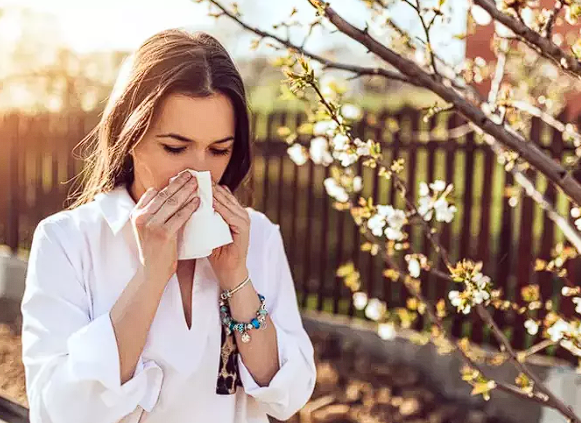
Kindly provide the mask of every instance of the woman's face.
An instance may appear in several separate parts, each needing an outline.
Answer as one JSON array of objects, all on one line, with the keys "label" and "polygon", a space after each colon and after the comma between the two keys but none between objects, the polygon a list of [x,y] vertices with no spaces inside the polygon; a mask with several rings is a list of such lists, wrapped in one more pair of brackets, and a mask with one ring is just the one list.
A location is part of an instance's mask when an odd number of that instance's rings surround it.
[{"label": "woman's face", "polygon": [[235,122],[234,109],[227,95],[219,93],[211,96],[198,98],[179,94],[170,94],[160,103],[157,115],[144,136],[133,151],[134,171],[134,181],[130,191],[136,202],[149,187],[160,190],[168,184],[171,177],[188,168],[198,171],[210,171],[212,180],[218,182],[224,173],[232,154],[235,131]]}]

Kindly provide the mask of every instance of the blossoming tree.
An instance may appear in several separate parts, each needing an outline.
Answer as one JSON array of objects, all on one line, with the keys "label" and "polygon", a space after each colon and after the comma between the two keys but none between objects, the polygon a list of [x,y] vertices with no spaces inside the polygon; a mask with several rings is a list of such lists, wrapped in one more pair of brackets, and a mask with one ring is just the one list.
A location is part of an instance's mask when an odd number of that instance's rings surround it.
[{"label": "blossoming tree", "polygon": [[[551,10],[531,1],[517,0],[469,0],[468,32],[478,24],[494,20],[496,24],[493,43],[496,60],[488,64],[480,58],[452,66],[436,53],[431,40],[435,26],[447,23],[446,0],[435,2],[415,0],[360,0],[370,10],[366,28],[355,27],[329,4],[319,0],[307,0],[314,12],[312,22],[284,22],[273,27],[295,26],[304,30],[305,38],[300,42],[248,24],[236,4],[228,5],[216,0],[196,0],[208,3],[214,17],[226,16],[257,36],[254,47],[265,40],[281,53],[274,64],[281,67],[287,77],[287,92],[304,102],[309,111],[309,124],[298,129],[311,138],[306,146],[290,128],[280,128],[279,133],[285,137],[291,159],[299,166],[310,160],[319,165],[329,167],[331,176],[324,181],[326,191],[334,200],[334,207],[349,213],[368,241],[362,248],[375,255],[380,254],[387,264],[385,275],[404,284],[414,298],[410,313],[426,315],[432,324],[426,337],[444,352],[458,350],[465,361],[462,378],[473,386],[473,392],[487,399],[495,388],[555,409],[572,422],[581,422],[571,408],[549,391],[527,364],[527,356],[552,345],[560,346],[581,359],[581,321],[553,311],[549,302],[542,299],[537,285],[530,284],[521,291],[526,307],[508,301],[487,274],[482,262],[476,262],[469,257],[453,262],[440,241],[437,224],[448,224],[453,220],[457,210],[450,200],[454,185],[442,180],[419,182],[418,198],[413,198],[402,172],[407,164],[401,157],[386,163],[379,140],[356,138],[350,125],[361,117],[361,107],[345,102],[346,82],[335,80],[322,82],[323,70],[336,69],[351,73],[353,78],[385,78],[429,90],[443,101],[426,110],[426,118],[442,112],[461,114],[468,123],[464,129],[479,134],[524,193],[535,201],[562,232],[572,248],[557,247],[551,261],[536,260],[536,270],[553,273],[566,282],[561,294],[576,305],[576,312],[581,314],[581,289],[568,280],[563,263],[581,253],[581,184],[573,175],[581,150],[581,137],[575,125],[555,118],[562,106],[562,92],[581,81],[581,38],[567,42],[562,35],[553,33],[555,26],[574,24],[581,13],[581,5],[574,0],[556,1]],[[457,340],[448,335],[442,323],[449,307],[462,314],[476,313],[491,329],[501,348],[494,363],[512,362],[520,373],[513,384],[495,380],[488,375],[476,348],[465,339]],[[376,66],[337,62],[306,49],[307,40],[316,25],[327,25],[363,46],[376,59]],[[354,305],[378,324],[379,335],[386,339],[394,337],[396,320],[384,302],[361,291],[360,274],[350,261],[336,270],[353,292]],[[516,351],[492,317],[491,310],[512,310],[522,314],[542,308],[548,311],[543,321],[528,317],[522,328],[532,335],[542,332],[545,340],[525,351]],[[562,134],[563,140],[576,148],[577,159],[564,163],[555,160],[526,138],[531,116],[535,116]],[[356,167],[358,163],[377,172],[378,176],[391,181],[403,199],[406,207],[399,209],[392,204],[374,204],[373,199],[361,196],[363,180]],[[571,200],[574,225],[535,186],[530,177],[532,171],[540,173]],[[424,271],[457,284],[447,297],[431,302],[422,294],[420,276]],[[390,8],[404,2],[416,15],[424,37],[412,37],[392,20]],[[406,228],[413,226],[421,228],[447,271],[443,271],[421,251],[415,251]],[[486,99],[473,85],[488,78],[491,87]],[[521,84],[521,80],[535,74],[535,84]],[[468,34],[456,34],[461,39]]]}]

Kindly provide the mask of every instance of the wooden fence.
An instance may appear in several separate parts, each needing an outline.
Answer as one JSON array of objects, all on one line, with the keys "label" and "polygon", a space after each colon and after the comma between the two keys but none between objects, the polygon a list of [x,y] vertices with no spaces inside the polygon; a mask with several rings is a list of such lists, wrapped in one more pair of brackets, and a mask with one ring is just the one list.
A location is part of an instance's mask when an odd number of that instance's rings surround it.
[{"label": "wooden fence", "polygon": [[[510,205],[506,190],[515,183],[489,148],[473,132],[452,140],[449,130],[465,124],[461,117],[441,115],[424,123],[417,111],[405,108],[394,115],[385,114],[367,115],[353,127],[354,133],[362,139],[372,138],[382,142],[387,162],[398,156],[406,160],[405,178],[408,182],[412,196],[417,196],[418,182],[442,179],[454,183],[453,199],[459,211],[451,224],[440,226],[442,243],[448,250],[453,261],[466,257],[484,261],[484,272],[492,278],[495,286],[503,289],[507,297],[520,302],[520,288],[532,283],[540,283],[542,299],[553,298],[555,307],[570,316],[575,310],[569,299],[560,302],[561,279],[533,271],[535,258],[549,259],[553,246],[564,238],[547,215],[526,196],[515,205]],[[329,175],[329,169],[309,163],[296,167],[286,154],[287,145],[277,137],[277,127],[284,125],[294,129],[303,121],[304,116],[286,113],[254,115],[252,124],[256,139],[256,153],[251,182],[255,207],[281,226],[301,306],[351,315],[362,315],[353,307],[350,292],[335,275],[335,268],[351,259],[361,271],[364,289],[369,295],[386,301],[389,307],[405,306],[408,297],[404,287],[385,278],[382,260],[359,250],[359,245],[365,240],[348,214],[334,210],[321,182]],[[34,228],[40,219],[61,209],[70,187],[69,181],[82,169],[82,162],[71,155],[73,148],[96,123],[99,116],[87,114],[27,116],[4,115],[0,122],[0,242],[14,249],[29,247]],[[574,155],[574,148],[563,141],[559,133],[533,118],[529,140],[538,144],[559,160]],[[390,183],[359,165],[364,177],[364,196],[372,196],[376,202],[387,203],[403,208],[403,201]],[[518,348],[525,347],[541,338],[528,336],[522,327],[526,317],[496,312],[497,320]],[[460,316],[450,321],[454,336],[468,335],[476,342],[490,342],[489,329],[481,324],[477,317],[464,318]],[[563,215],[569,210],[569,201],[546,182],[544,176],[531,173],[538,189],[557,204]],[[451,287],[449,283],[423,274],[423,293],[430,299],[444,297]],[[414,250],[426,252],[435,261],[434,252],[426,238],[416,226],[410,229]],[[581,270],[577,259],[567,264],[570,282],[578,284]],[[427,139],[426,134],[438,135],[439,139]],[[415,326],[420,327],[426,323],[420,319]]]}]

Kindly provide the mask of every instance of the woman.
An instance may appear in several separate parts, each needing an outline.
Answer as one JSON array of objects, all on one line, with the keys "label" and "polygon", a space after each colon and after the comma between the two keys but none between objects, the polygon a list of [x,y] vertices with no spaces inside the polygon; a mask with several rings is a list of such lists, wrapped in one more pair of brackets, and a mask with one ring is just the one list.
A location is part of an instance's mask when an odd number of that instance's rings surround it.
[{"label": "woman", "polygon": [[[97,145],[88,163],[84,189],[74,206],[43,219],[34,232],[22,308],[23,318],[22,343],[31,423],[82,423],[145,422],[149,423],[268,422],[267,414],[284,421],[302,407],[312,394],[316,377],[312,345],[302,325],[291,275],[279,227],[258,211],[241,206],[233,194],[249,172],[251,161],[248,114],[243,83],[234,63],[219,42],[207,34],[170,30],[152,36],[136,51],[126,71],[121,73],[96,131]],[[177,260],[177,234],[199,205],[196,177],[186,170],[210,171],[213,184],[213,206],[230,228],[233,242],[215,249],[210,256],[192,260]],[[221,308],[218,302],[227,292],[226,298]]]}]

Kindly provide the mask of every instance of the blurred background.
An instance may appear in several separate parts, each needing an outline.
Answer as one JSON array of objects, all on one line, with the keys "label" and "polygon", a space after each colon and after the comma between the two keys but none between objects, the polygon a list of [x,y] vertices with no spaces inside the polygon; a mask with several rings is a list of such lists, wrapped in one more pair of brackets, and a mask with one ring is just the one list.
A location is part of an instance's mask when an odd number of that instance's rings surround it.
[{"label": "blurred background", "polygon": [[[206,31],[218,38],[232,55],[246,83],[252,114],[252,126],[257,148],[251,181],[251,204],[281,226],[305,323],[316,345],[320,378],[312,401],[295,421],[358,421],[349,410],[368,401],[383,412],[383,421],[445,422],[542,421],[541,407],[514,408],[519,404],[500,395],[492,407],[469,395],[469,387],[460,380],[457,360],[440,361],[412,341],[381,341],[363,311],[354,307],[350,291],[334,273],[340,264],[351,260],[362,270],[363,290],[394,308],[410,306],[406,290],[386,277],[381,260],[360,249],[364,240],[348,214],[332,208],[322,182],[329,174],[329,169],[309,163],[299,167],[288,157],[280,126],[296,129],[306,120],[300,102],[281,96],[282,74],[272,63],[278,53],[263,42],[257,49],[252,46],[254,37],[229,20],[209,17],[207,5],[185,0],[102,0],[98,2],[65,0],[0,0],[0,291],[0,418],[10,423],[25,421],[27,404],[20,355],[18,310],[31,235],[41,219],[63,208],[73,180],[83,167],[83,152],[76,146],[97,122],[123,59],[147,37],[162,29],[177,27]],[[533,257],[550,255],[552,246],[563,238],[547,217],[526,198],[519,202],[512,194],[513,179],[474,133],[452,139],[448,131],[464,122],[445,113],[424,121],[419,110],[435,103],[433,94],[392,81],[359,78],[349,82],[350,96],[364,111],[353,132],[362,139],[373,138],[384,143],[387,156],[406,158],[408,184],[441,179],[454,183],[457,218],[443,229],[443,241],[455,259],[466,256],[483,261],[487,274],[515,300],[521,287],[543,277],[533,272]],[[466,39],[453,36],[467,30],[467,3],[453,0],[447,31],[434,32],[436,51],[457,66],[490,50],[490,34],[482,29]],[[314,13],[306,1],[269,2],[240,0],[238,5],[248,23],[285,35],[287,28],[271,28],[297,9],[296,19],[308,20]],[[308,46],[311,51],[339,61],[362,64],[374,63],[364,49],[338,34],[316,28]],[[384,204],[402,204],[391,185],[362,168],[365,194]],[[490,332],[480,321],[457,318],[448,321],[455,337],[466,336],[478,343],[491,343]],[[500,323],[517,348],[526,348],[541,338],[525,333],[522,316],[507,319],[499,314]],[[531,137],[561,157],[574,154],[540,120],[532,125]],[[359,26],[365,22],[368,11],[361,1],[337,0],[332,6]],[[392,9],[395,20],[413,35],[419,33],[416,16],[404,7]],[[451,287],[426,275],[425,286],[429,298],[441,298]],[[543,298],[557,297],[561,286],[548,275],[543,285]],[[428,248],[425,237],[412,230],[412,241],[420,250]],[[564,214],[570,207],[565,197],[549,189]],[[428,327],[422,316],[408,324],[411,331]],[[325,71],[325,79],[341,78],[340,72]],[[572,276],[579,270],[578,260],[568,265]],[[548,184],[541,176],[537,182],[545,190]],[[354,330],[352,321],[361,322]]]}]

